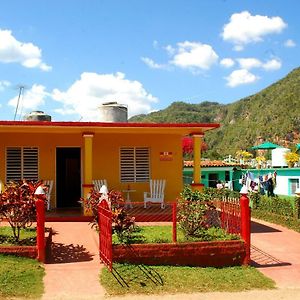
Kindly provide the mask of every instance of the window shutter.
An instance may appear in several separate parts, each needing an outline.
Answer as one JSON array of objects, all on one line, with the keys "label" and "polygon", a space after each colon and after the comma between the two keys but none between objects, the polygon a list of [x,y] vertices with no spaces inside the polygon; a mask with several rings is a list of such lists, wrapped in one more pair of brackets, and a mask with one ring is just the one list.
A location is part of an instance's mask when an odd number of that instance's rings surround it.
[{"label": "window shutter", "polygon": [[136,148],[135,154],[136,162],[135,164],[136,168],[136,182],[145,182],[149,180],[149,148]]},{"label": "window shutter", "polygon": [[36,181],[38,180],[38,148],[28,147],[9,147],[6,151],[6,181],[16,181],[24,179]]},{"label": "window shutter", "polygon": [[6,161],[6,181],[21,180],[22,176],[22,167],[21,169],[22,163],[22,155],[21,148],[7,148]]},{"label": "window shutter", "polygon": [[120,151],[120,159],[121,165],[120,163],[121,175],[121,182],[134,182],[135,167],[134,166],[134,148],[121,148]]},{"label": "window shutter", "polygon": [[23,151],[23,179],[31,180],[33,181],[37,181],[38,179],[38,149],[36,148],[24,148]]},{"label": "window shutter", "polygon": [[120,149],[120,172],[121,182],[144,182],[149,181],[150,175],[150,161],[149,157],[150,155],[149,148],[145,147],[125,147]]}]

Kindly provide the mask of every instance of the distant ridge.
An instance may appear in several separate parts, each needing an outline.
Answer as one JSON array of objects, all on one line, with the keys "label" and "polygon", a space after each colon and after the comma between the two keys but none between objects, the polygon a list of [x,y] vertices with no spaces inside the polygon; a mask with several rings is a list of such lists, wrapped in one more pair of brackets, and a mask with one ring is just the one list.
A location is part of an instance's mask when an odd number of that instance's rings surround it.
[{"label": "distant ridge", "polygon": [[129,122],[158,122],[165,123],[169,122],[182,123],[190,123],[197,122],[202,123],[217,122],[221,124],[220,128],[207,133],[205,139],[209,147],[208,155],[215,158],[229,154],[233,154],[240,149],[246,149],[265,140],[267,140],[288,147],[300,142],[300,68],[296,68],[285,77],[256,94],[244,98],[238,101],[225,105],[214,102],[204,102],[197,104],[190,104],[183,102],[175,102],[165,109],[145,115],[138,115],[131,118]]}]

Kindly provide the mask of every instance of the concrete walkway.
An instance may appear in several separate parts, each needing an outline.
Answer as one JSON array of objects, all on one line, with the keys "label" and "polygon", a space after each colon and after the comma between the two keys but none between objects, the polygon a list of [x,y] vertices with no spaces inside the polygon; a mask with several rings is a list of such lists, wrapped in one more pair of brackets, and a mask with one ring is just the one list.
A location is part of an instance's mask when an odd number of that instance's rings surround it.
[{"label": "concrete walkway", "polygon": [[[53,255],[45,265],[46,276],[44,277],[45,289],[43,300],[56,299],[102,299],[106,298],[104,289],[99,285],[99,275],[100,269],[104,266],[99,263],[98,246],[98,237],[87,222],[56,222],[52,223],[46,223],[46,227],[52,227],[55,231],[52,248]],[[271,224],[253,219],[251,240],[252,246],[251,253],[252,265],[256,266],[259,270],[267,276],[273,279],[279,289],[274,291],[254,291],[239,293],[214,293],[179,295],[149,296],[142,295],[140,296],[130,296],[122,297],[122,299],[162,299],[160,298],[169,299],[206,299],[260,299],[300,299],[300,234],[277,225]],[[113,297],[109,299],[119,299]]]},{"label": "concrete walkway", "polygon": [[253,264],[260,271],[268,277],[272,278],[276,283],[277,287],[282,288],[300,288],[300,233],[287,229],[281,226],[253,219],[252,221],[251,236],[251,242],[252,246],[251,253],[251,257]]},{"label": "concrete walkway", "polygon": [[46,274],[44,278],[45,293],[42,299],[85,299],[92,297],[96,299],[100,299],[104,297],[105,292],[99,283],[99,272],[104,265],[100,264],[98,246],[98,236],[94,230],[92,230],[88,222],[56,222],[50,223],[46,222],[46,227],[51,227],[54,231],[52,247],[52,257],[48,258],[45,268]]}]

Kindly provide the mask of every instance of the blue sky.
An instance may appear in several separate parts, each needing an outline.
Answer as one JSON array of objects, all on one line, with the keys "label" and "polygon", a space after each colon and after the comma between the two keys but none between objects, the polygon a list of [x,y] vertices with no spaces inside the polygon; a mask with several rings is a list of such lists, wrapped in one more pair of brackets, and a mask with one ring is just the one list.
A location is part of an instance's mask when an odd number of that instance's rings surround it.
[{"label": "blue sky", "polygon": [[114,101],[128,105],[129,115],[145,113],[165,108],[175,101],[184,101],[190,103],[199,103],[203,101],[216,101],[220,103],[230,103],[257,92],[283,77],[299,65],[299,56],[300,0],[185,0],[150,0],[47,0],[41,1],[35,0],[11,0],[1,2],[0,17],[0,120],[13,120],[20,86],[24,86],[17,113],[16,120],[22,120],[25,114],[33,110],[42,110],[49,114],[57,121],[98,121],[97,107],[103,102]]}]

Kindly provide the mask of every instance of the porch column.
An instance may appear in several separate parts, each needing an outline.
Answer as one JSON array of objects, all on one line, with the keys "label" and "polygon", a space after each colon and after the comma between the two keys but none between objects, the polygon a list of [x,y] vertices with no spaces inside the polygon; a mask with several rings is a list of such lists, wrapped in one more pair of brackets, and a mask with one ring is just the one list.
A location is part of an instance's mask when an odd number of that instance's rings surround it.
[{"label": "porch column", "polygon": [[195,190],[202,190],[203,185],[204,186],[201,182],[201,151],[202,137],[205,135],[202,133],[194,133],[196,134],[192,134],[194,147],[193,153],[194,155],[194,162],[193,175],[193,179],[192,188]]},{"label": "porch column", "polygon": [[[83,173],[83,198],[86,199],[90,191],[93,186],[92,182],[93,172],[93,167],[92,163],[93,157],[93,141],[94,133],[83,133],[84,142]],[[91,212],[85,209],[85,206],[84,208],[84,215],[91,215]]]}]

